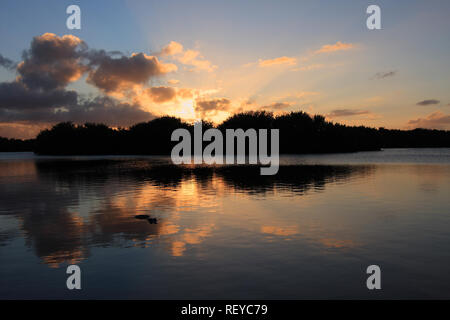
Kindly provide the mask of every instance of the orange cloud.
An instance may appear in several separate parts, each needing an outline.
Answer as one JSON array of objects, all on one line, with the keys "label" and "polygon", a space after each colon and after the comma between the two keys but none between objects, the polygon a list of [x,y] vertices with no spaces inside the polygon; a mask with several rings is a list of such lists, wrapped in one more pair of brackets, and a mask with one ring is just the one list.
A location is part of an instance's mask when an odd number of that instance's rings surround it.
[{"label": "orange cloud", "polygon": [[407,126],[410,128],[417,128],[440,129],[449,129],[450,127],[450,115],[444,113],[438,110],[438,111],[434,112],[430,114],[424,118],[412,119],[414,120],[409,120]]},{"label": "orange cloud", "polygon": [[168,80],[168,83],[172,85],[180,84],[179,83],[180,81],[175,79],[172,79]]},{"label": "orange cloud", "polygon": [[329,118],[346,117],[348,117],[362,115],[366,115],[371,114],[371,112],[367,110],[349,109],[336,109],[325,115]]},{"label": "orange cloud", "polygon": [[186,65],[191,65],[197,68],[197,69],[206,71],[211,72],[213,71],[218,67],[213,65],[210,61],[204,59],[200,56],[200,52],[195,50],[188,50],[184,52],[184,53],[179,59],[180,62]]},{"label": "orange cloud", "polygon": [[183,52],[183,45],[175,41],[171,41],[168,45],[161,50],[160,55],[166,56],[178,54]]},{"label": "orange cloud", "polygon": [[323,45],[319,50],[315,51],[316,54],[334,52],[337,51],[349,50],[355,48],[355,45],[350,43],[344,43],[339,41],[334,44],[324,45]]},{"label": "orange cloud", "polygon": [[277,58],[264,60],[260,59],[259,62],[259,66],[262,67],[268,67],[278,65],[293,65],[297,64],[297,59],[293,57],[282,56]]},{"label": "orange cloud", "polygon": [[27,139],[36,137],[41,130],[46,129],[51,126],[49,124],[33,123],[0,123],[0,137],[10,138],[14,138]]},{"label": "orange cloud", "polygon": [[176,60],[185,65],[193,66],[198,70],[206,71],[210,72],[214,71],[217,67],[203,57],[199,51],[190,49],[186,50],[184,49],[183,45],[175,41],[171,41],[166,47],[164,47],[158,55],[165,56],[175,56]]}]

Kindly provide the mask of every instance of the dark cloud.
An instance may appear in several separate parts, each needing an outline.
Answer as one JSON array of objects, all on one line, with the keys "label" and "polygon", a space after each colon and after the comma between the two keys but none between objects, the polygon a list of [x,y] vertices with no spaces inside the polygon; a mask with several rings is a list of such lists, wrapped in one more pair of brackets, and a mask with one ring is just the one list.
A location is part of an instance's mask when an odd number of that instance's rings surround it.
[{"label": "dark cloud", "polygon": [[150,120],[154,118],[154,115],[141,109],[139,105],[134,105],[126,103],[122,103],[110,97],[97,97],[93,99],[82,101],[81,103],[70,105],[56,109],[48,108],[28,110],[12,109],[6,109],[0,108],[0,122],[4,123],[6,122],[35,123],[53,123],[67,121],[71,121],[77,123],[84,123],[88,122],[103,123],[113,126],[129,126],[136,123]]},{"label": "dark cloud", "polygon": [[14,70],[16,66],[16,64],[11,60],[5,57],[0,54],[0,66],[4,67],[5,68],[10,70]]},{"label": "dark cloud", "polygon": [[327,117],[332,118],[334,118],[346,116],[355,116],[360,115],[369,114],[372,112],[365,110],[360,110],[354,109],[356,110],[346,109],[334,109],[336,110],[332,110],[328,115],[327,113]]},{"label": "dark cloud", "polygon": [[97,97],[93,99],[85,101],[78,105],[72,108],[67,112],[62,112],[58,115],[68,120],[57,120],[60,121],[66,121],[70,120],[77,123],[93,122],[100,123],[104,123],[113,126],[129,126],[137,123],[151,120],[156,117],[152,113],[142,110],[140,105],[136,104],[123,103],[109,97]]},{"label": "dark cloud", "polygon": [[[140,53],[134,54],[128,57],[117,51],[92,50],[78,37],[72,35],[58,36],[49,32],[33,38],[29,49],[24,51],[22,62],[16,64],[0,55],[0,65],[7,68],[16,69],[18,75],[14,81],[0,83],[0,123],[6,130],[27,124],[37,126],[42,126],[63,121],[72,121],[76,123],[99,122],[114,126],[128,126],[136,123],[153,119],[153,114],[143,110],[139,104],[121,102],[113,98],[100,96],[86,100],[81,98],[76,91],[66,89],[68,84],[87,74],[89,83],[106,92],[115,91],[129,85],[143,85],[152,77],[164,74],[176,69],[175,65],[162,63],[155,57]],[[148,90],[152,99],[156,102],[164,102],[176,98],[177,93],[175,89],[167,87],[155,87]]]},{"label": "dark cloud", "polygon": [[[49,90],[66,87],[69,83],[78,80],[83,74],[88,72],[87,82],[106,92],[116,91],[125,85],[144,84],[152,77],[158,76],[176,70],[176,66],[172,64],[165,64],[159,61],[157,57],[147,55],[143,53],[135,53],[128,57],[117,51],[110,51],[89,49],[86,43],[74,35],[65,35],[61,37],[51,33],[47,33],[33,38],[30,48],[24,52],[22,61],[17,66],[18,77],[17,81],[23,83],[28,89],[36,89]],[[4,59],[4,64],[10,66],[10,61]]]},{"label": "dark cloud", "polygon": [[154,87],[147,89],[147,92],[153,101],[157,103],[162,103],[170,101],[176,98],[177,96],[177,92],[175,88],[169,87],[159,86],[161,87]]},{"label": "dark cloud", "polygon": [[29,50],[25,51],[23,57],[24,60],[17,65],[17,71],[19,74],[17,81],[22,83],[28,88],[32,90],[38,89],[47,90],[52,90],[58,88],[64,88],[69,83],[77,80],[88,70],[87,66],[83,64],[82,59],[87,51],[87,45],[80,39],[71,35],[66,35],[59,37],[50,33],[46,33],[41,36],[34,37]]},{"label": "dark cloud", "polygon": [[74,91],[68,91],[63,89],[45,90],[47,91],[39,90],[30,90],[22,82],[4,82],[0,84],[0,109],[13,110],[18,111],[48,109],[56,108],[73,105],[77,104],[77,93]]},{"label": "dark cloud", "polygon": [[124,86],[136,84],[144,84],[152,77],[158,76],[176,70],[176,66],[172,64],[166,64],[162,63],[154,56],[149,56],[143,53],[134,54],[130,57],[122,56],[119,58],[115,58],[103,52],[97,52],[90,55],[90,66],[97,66],[89,72],[87,82],[106,92],[116,91],[120,89]]},{"label": "dark cloud", "polygon": [[376,73],[373,77],[375,79],[382,79],[395,76],[397,73],[397,71],[389,71],[387,72],[380,72]]},{"label": "dark cloud", "polygon": [[199,112],[203,114],[207,112],[216,111],[225,111],[229,109],[231,102],[229,99],[223,98],[215,98],[217,99],[203,100],[197,100],[195,106],[195,111]]},{"label": "dark cloud", "polygon": [[417,103],[417,105],[421,106],[425,106],[439,104],[440,102],[439,100],[433,99],[426,99],[428,100],[424,100]]},{"label": "dark cloud", "polygon": [[413,119],[413,120],[408,121],[408,126],[411,128],[418,128],[441,129],[449,129],[450,127],[450,115],[442,113],[441,111],[437,111],[433,113],[432,113],[424,118]]},{"label": "dark cloud", "polygon": [[266,106],[261,107],[264,109],[281,110],[291,107],[292,104],[291,103],[283,102],[276,102]]}]

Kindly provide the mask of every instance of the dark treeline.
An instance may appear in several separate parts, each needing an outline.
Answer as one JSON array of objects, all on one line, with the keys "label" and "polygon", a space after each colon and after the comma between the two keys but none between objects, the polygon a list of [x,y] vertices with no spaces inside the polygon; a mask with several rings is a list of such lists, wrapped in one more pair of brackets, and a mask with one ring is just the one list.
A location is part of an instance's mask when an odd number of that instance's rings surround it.
[{"label": "dark treeline", "polygon": [[[348,126],[327,121],[320,115],[311,116],[303,112],[296,112],[275,116],[271,112],[260,111],[240,113],[233,115],[216,127],[223,132],[227,129],[280,129],[280,153],[312,153],[345,152],[378,150],[382,148],[403,147],[450,147],[450,131],[422,129],[406,130],[393,130],[381,128],[377,129],[363,126]],[[35,141],[24,141],[22,145],[39,154],[56,154],[69,155],[82,154],[86,155],[101,154],[128,154],[165,155],[170,154],[174,145],[179,142],[171,142],[171,134],[175,129],[184,128],[190,131],[193,138],[193,125],[185,122],[178,118],[166,116],[147,122],[137,124],[129,128],[114,129],[102,124],[94,124],[76,125],[70,122],[60,123],[50,129],[40,132]],[[214,126],[210,123],[203,122],[203,131]],[[0,151],[24,151],[7,149],[0,145]],[[18,147],[21,144],[20,140],[15,140]]]},{"label": "dark treeline", "polygon": [[15,139],[11,139],[0,137],[0,152],[16,152],[33,151],[35,140],[33,139],[27,140]]}]

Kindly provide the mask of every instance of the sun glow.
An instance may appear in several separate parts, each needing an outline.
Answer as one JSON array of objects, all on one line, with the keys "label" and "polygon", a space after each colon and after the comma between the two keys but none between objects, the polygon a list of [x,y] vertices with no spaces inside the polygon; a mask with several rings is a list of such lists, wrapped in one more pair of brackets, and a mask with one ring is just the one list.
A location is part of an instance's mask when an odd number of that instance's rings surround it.
[{"label": "sun glow", "polygon": [[179,105],[179,109],[177,113],[177,116],[184,119],[196,119],[196,114],[194,105],[194,101],[191,99],[187,100],[185,100],[180,103]]}]

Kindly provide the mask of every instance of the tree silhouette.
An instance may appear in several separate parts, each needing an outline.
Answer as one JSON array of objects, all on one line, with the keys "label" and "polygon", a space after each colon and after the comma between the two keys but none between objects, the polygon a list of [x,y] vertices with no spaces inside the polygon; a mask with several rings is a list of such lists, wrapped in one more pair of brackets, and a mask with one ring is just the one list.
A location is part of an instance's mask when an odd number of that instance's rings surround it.
[{"label": "tree silhouette", "polygon": [[[265,111],[250,111],[232,115],[215,127],[223,132],[227,129],[280,129],[280,153],[290,154],[309,153],[326,153],[377,150],[381,148],[404,147],[450,147],[450,131],[422,129],[406,130],[391,130],[383,128],[373,128],[362,126],[348,126],[328,121],[321,115],[312,116],[302,111],[275,115],[271,112]],[[136,124],[128,128],[111,128],[103,124],[87,123],[83,125],[77,125],[71,122],[65,122],[54,125],[51,129],[42,130],[35,140],[21,140],[0,138],[0,151],[33,151],[38,154],[59,155],[82,155],[131,154],[154,155],[169,155],[176,142],[171,142],[171,135],[173,131],[179,128],[187,129],[193,137],[193,125],[175,117],[165,116],[150,121]],[[204,121],[203,130],[214,127],[212,123]]]}]

